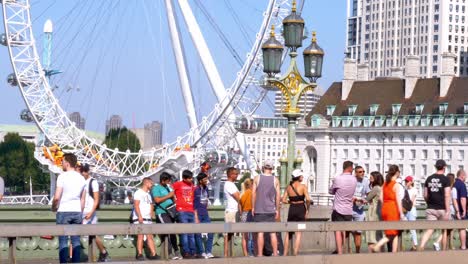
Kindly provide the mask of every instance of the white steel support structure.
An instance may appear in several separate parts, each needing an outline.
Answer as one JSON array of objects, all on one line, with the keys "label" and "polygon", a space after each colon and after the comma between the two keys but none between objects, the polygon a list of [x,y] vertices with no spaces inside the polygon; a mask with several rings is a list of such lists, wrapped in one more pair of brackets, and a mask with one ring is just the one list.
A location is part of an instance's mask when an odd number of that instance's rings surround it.
[{"label": "white steel support structure", "polygon": [[170,31],[171,40],[174,54],[176,61],[177,70],[182,92],[188,119],[191,129],[196,128],[198,124],[193,98],[190,86],[190,82],[187,69],[186,64],[183,48],[180,39],[180,35],[179,28],[177,23],[176,14],[173,7],[172,0],[165,0],[165,4],[167,13],[167,18]]},{"label": "white steel support structure", "polygon": [[[223,99],[226,95],[226,91],[218,70],[212,56],[207,44],[200,29],[197,21],[187,0],[179,0],[178,2],[182,12],[185,22],[197,51],[210,83],[219,104],[223,104]],[[239,133],[237,133],[235,138],[240,150],[249,169],[255,173],[255,169],[250,161],[249,152],[244,135]],[[232,123],[235,121],[235,116],[233,113],[229,115]],[[233,112],[230,106],[222,106],[223,108],[227,107],[229,112]],[[235,130],[231,125],[225,128],[229,130]]]}]

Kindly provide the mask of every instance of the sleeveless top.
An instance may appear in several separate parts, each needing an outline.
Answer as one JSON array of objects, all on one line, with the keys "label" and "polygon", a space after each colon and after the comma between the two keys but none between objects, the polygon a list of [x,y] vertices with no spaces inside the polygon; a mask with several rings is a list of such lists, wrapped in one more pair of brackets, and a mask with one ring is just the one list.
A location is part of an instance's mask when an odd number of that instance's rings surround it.
[{"label": "sleeveless top", "polygon": [[255,212],[257,214],[270,214],[276,212],[276,190],[274,184],[274,176],[270,176],[260,175],[259,180],[256,191]]},{"label": "sleeveless top", "polygon": [[[304,202],[305,196],[305,194],[299,195],[297,191],[293,185],[293,183],[290,183],[289,186],[295,195],[296,196],[289,196],[289,202]],[[286,190],[285,190],[286,192],[288,191]]]},{"label": "sleeveless top", "polygon": [[295,196],[290,196],[289,199],[290,202],[301,202],[301,201],[303,202],[305,198],[305,195],[301,195],[297,196],[297,195]]}]

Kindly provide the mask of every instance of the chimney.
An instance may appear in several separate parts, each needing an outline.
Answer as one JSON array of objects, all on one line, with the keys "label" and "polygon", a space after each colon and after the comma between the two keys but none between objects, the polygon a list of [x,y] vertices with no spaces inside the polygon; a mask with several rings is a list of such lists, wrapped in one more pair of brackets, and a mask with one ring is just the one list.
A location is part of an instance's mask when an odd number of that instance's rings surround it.
[{"label": "chimney", "polygon": [[403,75],[403,69],[400,67],[394,67],[392,68],[391,69],[391,77],[400,78],[401,80],[404,76]]},{"label": "chimney", "polygon": [[414,55],[409,55],[406,57],[405,74],[405,99],[406,99],[410,98],[415,88],[419,75],[418,73],[419,69],[419,57]]},{"label": "chimney", "polygon": [[454,71],[456,55],[452,53],[444,52],[442,55],[442,66],[440,80],[440,89],[439,87],[440,93],[439,97],[445,97],[451,84],[454,77],[455,77],[455,73]]},{"label": "chimney", "polygon": [[353,85],[357,78],[357,69],[356,60],[348,58],[345,58],[344,63],[344,77],[342,83],[342,95],[341,100],[346,100],[350,92]]},{"label": "chimney", "polygon": [[360,64],[356,67],[358,68],[357,79],[359,81],[368,81],[369,79],[369,67],[368,63],[363,63],[365,64]]}]

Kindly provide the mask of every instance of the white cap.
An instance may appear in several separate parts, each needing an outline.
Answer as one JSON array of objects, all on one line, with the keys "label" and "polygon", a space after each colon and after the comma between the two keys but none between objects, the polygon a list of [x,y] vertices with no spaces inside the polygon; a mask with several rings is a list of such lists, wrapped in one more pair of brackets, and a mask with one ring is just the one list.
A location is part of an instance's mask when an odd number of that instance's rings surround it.
[{"label": "white cap", "polygon": [[292,173],[292,177],[296,178],[297,177],[304,176],[304,172],[300,169],[295,169]]}]

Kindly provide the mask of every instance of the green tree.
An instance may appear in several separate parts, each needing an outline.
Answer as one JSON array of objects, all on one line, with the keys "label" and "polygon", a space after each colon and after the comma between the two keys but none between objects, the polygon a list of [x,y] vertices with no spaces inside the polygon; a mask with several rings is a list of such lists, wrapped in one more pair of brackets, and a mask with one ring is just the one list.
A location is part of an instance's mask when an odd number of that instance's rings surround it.
[{"label": "green tree", "polygon": [[136,134],[129,130],[125,127],[121,128],[111,129],[106,136],[104,143],[111,149],[117,148],[121,151],[126,151],[128,148],[132,152],[137,152],[141,149],[141,145],[139,140],[136,135]]},{"label": "green tree", "polygon": [[4,176],[5,186],[20,193],[29,193],[29,180],[31,176],[33,187],[33,191],[36,192],[47,191],[50,187],[48,174],[43,173],[38,162],[34,157],[34,144],[25,141],[16,133],[8,133],[5,137],[3,142],[0,145],[0,176]]}]

